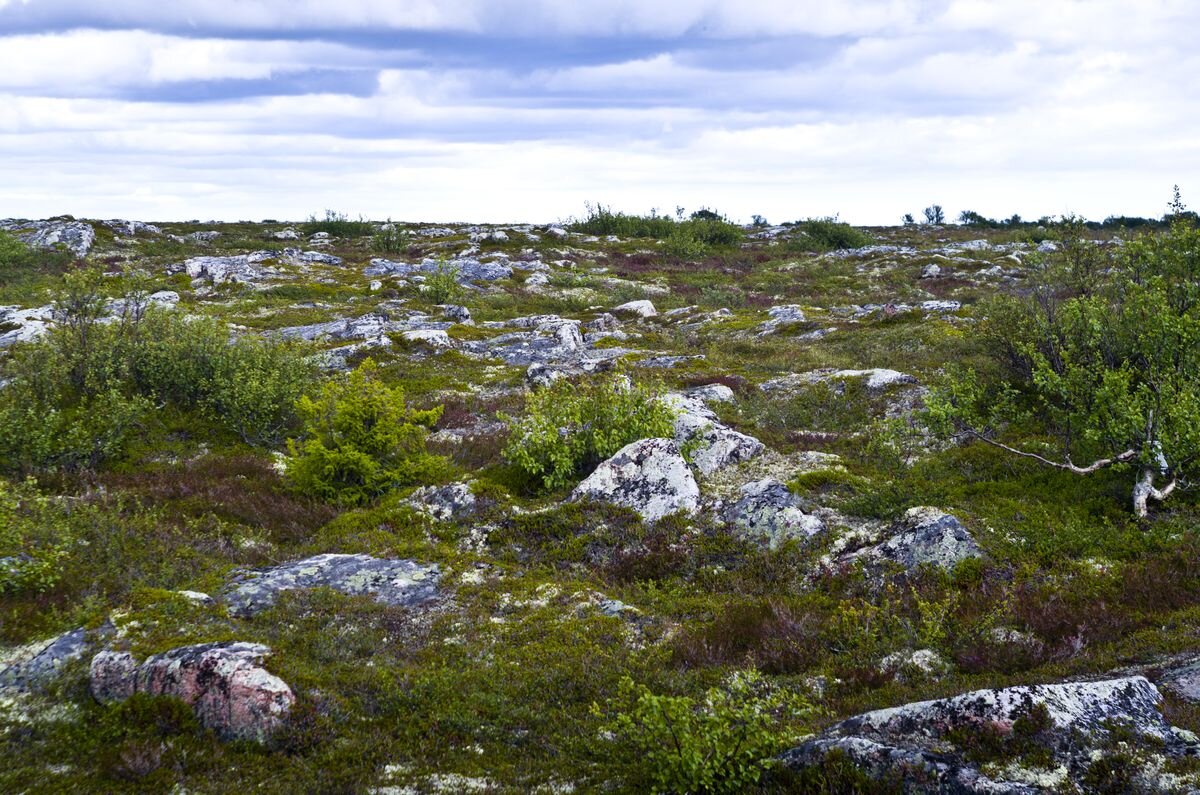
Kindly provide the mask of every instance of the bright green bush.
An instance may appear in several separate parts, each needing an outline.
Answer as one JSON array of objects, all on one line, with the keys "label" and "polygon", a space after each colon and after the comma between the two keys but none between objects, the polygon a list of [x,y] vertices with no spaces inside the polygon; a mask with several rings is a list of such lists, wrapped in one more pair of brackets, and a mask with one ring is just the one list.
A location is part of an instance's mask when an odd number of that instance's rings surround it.
[{"label": "bright green bush", "polygon": [[609,708],[615,709],[607,728],[630,752],[630,758],[636,759],[654,793],[738,793],[755,784],[772,762],[772,758],[794,739],[786,730],[812,711],[808,703],[797,694],[772,688],[755,671],[735,672],[723,686],[708,690],[703,700],[655,694],[626,676],[621,682],[616,700]]},{"label": "bright green bush", "polygon": [[12,485],[0,478],[0,595],[8,593],[40,593],[54,588],[61,576],[60,564],[73,547],[75,540],[64,519],[64,511],[51,500],[38,492],[32,480]]},{"label": "bright green bush", "polygon": [[439,261],[436,271],[426,274],[422,289],[424,294],[434,304],[458,303],[462,301],[466,292],[463,286],[459,281],[459,269],[443,259]]},{"label": "bright green bush", "polygon": [[805,234],[806,238],[797,242],[821,251],[859,248],[872,244],[875,240],[868,234],[834,218],[812,218],[797,223],[796,227]]},{"label": "bright green bush", "polygon": [[402,389],[388,386],[379,380],[375,363],[369,358],[344,378],[327,381],[317,398],[302,397],[296,405],[303,422],[303,437],[287,441],[290,454],[286,461],[286,475],[298,491],[348,506],[360,504],[391,489],[414,484],[435,478],[443,472],[446,461],[426,451],[427,430],[441,416],[441,407],[423,411],[407,408]]},{"label": "bright green bush", "polygon": [[623,373],[614,372],[579,383],[560,380],[545,389],[532,393],[527,400],[525,416],[515,422],[503,454],[508,461],[545,489],[557,489],[569,485],[627,444],[642,438],[672,436],[673,411],[661,399],[661,395],[655,387],[631,383]]}]

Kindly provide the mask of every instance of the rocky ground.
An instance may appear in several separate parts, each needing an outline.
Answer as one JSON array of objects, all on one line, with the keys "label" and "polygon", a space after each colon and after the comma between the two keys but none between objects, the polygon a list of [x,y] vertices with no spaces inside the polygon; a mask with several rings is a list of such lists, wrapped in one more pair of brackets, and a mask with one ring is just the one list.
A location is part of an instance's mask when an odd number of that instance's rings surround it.
[{"label": "rocky ground", "polygon": [[[236,333],[312,341],[331,376],[371,357],[416,407],[445,406],[429,445],[452,463],[447,477],[350,509],[296,493],[278,474],[278,449],[255,447],[191,416],[167,416],[118,461],[86,472],[41,477],[39,485],[87,513],[94,535],[65,558],[63,583],[46,593],[0,595],[0,791],[545,792],[641,791],[646,774],[635,751],[610,730],[624,676],[657,692],[696,699],[749,668],[810,706],[774,723],[773,761],[753,788],[763,792],[1189,792],[1200,782],[1200,577],[1194,496],[1184,495],[1143,523],[1128,512],[1122,473],[1081,477],[1012,458],[993,448],[932,437],[920,410],[948,364],[976,365],[986,358],[974,330],[990,296],[1020,289],[1040,258],[1057,255],[1046,229],[870,228],[871,246],[827,251],[791,226],[746,229],[743,243],[680,257],[656,241],[572,232],[564,225],[376,225],[369,234],[339,236],[299,223],[180,224],[56,219],[0,221],[0,227],[47,254],[45,264],[0,284],[0,351],[38,339],[55,320],[47,293],[77,260],[101,264],[116,282],[135,269],[147,275],[149,300],[171,312],[218,317]],[[674,414],[672,437],[635,440],[566,489],[541,492],[516,479],[500,452],[527,395],[560,379],[586,379],[615,368],[662,391]],[[1121,245],[1107,232],[1093,246]]]}]

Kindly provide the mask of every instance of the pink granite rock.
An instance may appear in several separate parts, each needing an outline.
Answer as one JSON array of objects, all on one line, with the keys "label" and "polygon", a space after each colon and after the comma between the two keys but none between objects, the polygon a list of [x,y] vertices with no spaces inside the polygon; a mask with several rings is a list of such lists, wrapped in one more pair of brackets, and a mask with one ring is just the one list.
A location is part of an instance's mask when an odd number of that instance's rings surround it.
[{"label": "pink granite rock", "polygon": [[102,702],[123,700],[137,693],[178,697],[193,708],[201,724],[227,739],[263,740],[280,725],[294,703],[295,696],[287,684],[260,666],[269,649],[263,645],[243,642],[228,642],[181,647],[149,658],[139,665],[129,653],[108,651],[97,654],[91,662],[90,686],[93,697]]}]

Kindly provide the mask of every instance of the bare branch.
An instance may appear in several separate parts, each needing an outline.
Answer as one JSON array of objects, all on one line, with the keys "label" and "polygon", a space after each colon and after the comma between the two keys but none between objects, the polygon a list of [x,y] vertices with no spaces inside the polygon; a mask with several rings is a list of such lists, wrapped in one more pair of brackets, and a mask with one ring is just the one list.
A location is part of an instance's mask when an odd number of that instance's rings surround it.
[{"label": "bare branch", "polygon": [[[1032,459],[1051,467],[1078,474],[1089,474],[1111,465],[1128,462],[1137,458],[1138,450],[1130,449],[1110,458],[1100,459],[1085,467],[1078,466],[1069,461],[1063,462],[1056,462],[1034,453],[1020,450],[998,442],[977,431],[968,429],[965,433],[988,444],[1018,456]],[[1167,489],[1174,489],[1173,482]]]}]

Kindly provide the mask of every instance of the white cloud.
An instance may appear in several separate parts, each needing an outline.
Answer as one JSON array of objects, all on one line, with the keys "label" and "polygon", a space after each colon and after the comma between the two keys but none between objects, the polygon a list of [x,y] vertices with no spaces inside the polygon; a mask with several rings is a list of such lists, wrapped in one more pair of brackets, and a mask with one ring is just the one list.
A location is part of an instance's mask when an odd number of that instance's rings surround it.
[{"label": "white cloud", "polygon": [[[1012,2],[884,0],[847,4],[768,0],[748,6],[729,2],[553,2],[542,0],[423,2],[207,2],[19,3],[0,1],[0,31],[9,19],[43,27],[0,40],[0,215],[124,215],[151,218],[301,216],[326,206],[378,216],[435,219],[549,220],[581,210],[584,200],[601,200],[634,210],[709,205],[743,218],[758,212],[776,220],[837,212],[854,222],[890,222],[933,201],[994,215],[1161,213],[1170,186],[1200,172],[1200,86],[1185,78],[1200,67],[1190,36],[1200,25],[1200,7],[1178,0],[1148,0],[1135,8],[1115,0],[1016,0]],[[205,102],[162,101],[196,84],[275,79],[332,69],[377,74],[372,96],[357,96],[325,84],[304,95],[216,96]],[[479,32],[477,40],[403,35],[404,49],[390,48],[380,30]],[[840,38],[790,40],[740,61],[751,44],[797,35]],[[52,17],[68,20],[77,17],[114,28],[57,30]],[[786,52],[813,46],[812,58]],[[571,58],[576,44],[589,55]]]}]

